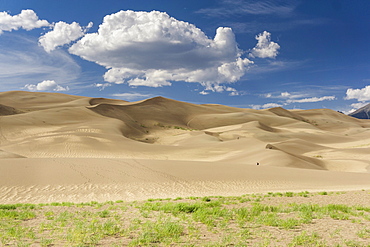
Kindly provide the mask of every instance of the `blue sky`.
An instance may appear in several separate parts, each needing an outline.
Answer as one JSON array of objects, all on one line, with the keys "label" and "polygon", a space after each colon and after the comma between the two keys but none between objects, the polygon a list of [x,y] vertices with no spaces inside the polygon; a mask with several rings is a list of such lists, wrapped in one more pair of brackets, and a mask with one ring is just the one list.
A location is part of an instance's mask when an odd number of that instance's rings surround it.
[{"label": "blue sky", "polygon": [[329,108],[347,113],[370,102],[370,14],[370,0],[319,0],[283,1],[267,0],[255,1],[249,0],[177,1],[109,0],[99,1],[0,0],[0,91],[17,90],[55,92],[95,97],[117,98],[132,101],[158,96],[194,103],[215,103],[239,107],[260,109],[279,106],[289,109]]}]

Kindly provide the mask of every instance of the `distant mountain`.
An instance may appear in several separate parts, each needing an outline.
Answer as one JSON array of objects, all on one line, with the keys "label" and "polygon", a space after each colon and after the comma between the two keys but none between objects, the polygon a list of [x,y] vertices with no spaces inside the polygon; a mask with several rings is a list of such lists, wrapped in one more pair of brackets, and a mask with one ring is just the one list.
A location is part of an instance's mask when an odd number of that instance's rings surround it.
[{"label": "distant mountain", "polygon": [[368,104],[363,107],[359,109],[354,112],[349,114],[349,116],[350,116],[361,119],[370,119],[370,104]]}]

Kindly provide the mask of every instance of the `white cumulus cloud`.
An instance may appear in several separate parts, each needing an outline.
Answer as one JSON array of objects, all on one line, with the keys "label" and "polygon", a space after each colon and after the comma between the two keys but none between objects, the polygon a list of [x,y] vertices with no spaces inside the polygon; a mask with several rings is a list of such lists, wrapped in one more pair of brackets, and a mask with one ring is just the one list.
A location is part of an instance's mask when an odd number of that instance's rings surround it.
[{"label": "white cumulus cloud", "polygon": [[367,86],[361,89],[347,89],[346,94],[346,95],[345,99],[349,100],[352,99],[356,99],[356,100],[361,102],[370,101],[370,85]]},{"label": "white cumulus cloud", "polygon": [[345,114],[349,114],[356,111],[357,110],[363,107],[369,103],[363,102],[359,102],[361,103],[355,103],[351,104],[352,109],[348,110],[350,111],[345,111]]},{"label": "white cumulus cloud", "polygon": [[242,51],[238,49],[234,34],[231,28],[219,27],[213,39],[208,38],[202,31],[192,24],[177,20],[162,12],[157,11],[147,12],[121,11],[117,13],[105,16],[103,22],[96,33],[87,34],[69,48],[69,52],[85,59],[106,67],[108,70],[103,77],[106,81],[112,83],[126,83],[132,86],[145,86],[158,87],[171,85],[171,81],[199,82],[215,89],[220,83],[230,83],[239,80],[246,72],[252,62],[246,58],[242,58]]},{"label": "white cumulus cloud", "polygon": [[271,108],[278,107],[282,107],[282,105],[277,103],[265,103],[267,104],[259,105],[251,105],[252,108],[257,110]]},{"label": "white cumulus cloud", "polygon": [[295,92],[291,93],[287,92],[282,92],[278,94],[276,93],[269,93],[262,95],[263,97],[268,98],[288,99],[294,99],[306,97],[310,97],[309,96],[308,94],[304,94]]},{"label": "white cumulus cloud", "polygon": [[60,21],[55,24],[53,30],[47,33],[39,38],[39,44],[48,52],[53,51],[56,47],[65,45],[70,43],[85,35],[85,32],[92,26],[92,22],[90,22],[88,26],[84,29],[83,29],[78,23],[74,22],[70,24]]},{"label": "white cumulus cloud", "polygon": [[269,32],[265,31],[256,36],[256,40],[258,40],[258,41],[257,45],[253,48],[250,54],[251,57],[266,58],[274,58],[278,55],[278,51],[280,48],[279,44],[275,43],[276,42],[271,41],[271,35]]},{"label": "white cumulus cloud", "polygon": [[351,104],[351,107],[355,108],[353,109],[358,109],[368,104],[364,102],[359,102],[361,103],[355,103]]},{"label": "white cumulus cloud", "polygon": [[321,97],[315,97],[300,99],[293,99],[295,100],[291,99],[287,100],[287,103],[310,103],[319,102],[327,100],[334,100],[337,98],[334,96],[325,96]]},{"label": "white cumulus cloud", "polygon": [[261,107],[265,109],[266,108],[270,108],[279,107],[283,106],[281,104],[273,103],[266,103],[268,104],[265,104]]},{"label": "white cumulus cloud", "polygon": [[292,95],[288,92],[283,92],[283,94],[282,92],[280,96],[284,98],[287,98],[291,96]]},{"label": "white cumulus cloud", "polygon": [[133,93],[118,93],[116,94],[112,94],[111,96],[121,99],[130,101],[131,100],[146,99],[154,96],[150,94]]},{"label": "white cumulus cloud", "polygon": [[270,93],[262,95],[263,97],[268,98],[275,98],[280,99],[278,103],[269,103],[262,105],[253,105],[251,106],[255,109],[261,109],[275,107],[286,105],[284,106],[294,103],[312,103],[324,101],[328,100],[329,101],[334,100],[337,98],[334,96],[310,97],[309,94],[304,94],[295,92],[293,93],[286,92],[282,92],[278,94],[276,94]]},{"label": "white cumulus cloud", "polygon": [[67,87],[63,87],[59,85],[53,80],[45,80],[37,84],[28,84],[24,86],[24,88],[29,90],[30,91],[68,91],[69,89],[67,85]]},{"label": "white cumulus cloud", "polygon": [[101,91],[105,89],[107,87],[111,86],[111,84],[109,83],[95,83],[94,86],[100,88],[99,90]]},{"label": "white cumulus cloud", "polygon": [[36,14],[33,10],[28,9],[26,10],[22,10],[20,14],[16,15],[11,15],[6,12],[0,12],[0,33],[1,35],[4,31],[8,31],[17,30],[21,28],[26,30],[30,30],[41,27],[51,25],[45,20],[39,20],[38,16]]}]

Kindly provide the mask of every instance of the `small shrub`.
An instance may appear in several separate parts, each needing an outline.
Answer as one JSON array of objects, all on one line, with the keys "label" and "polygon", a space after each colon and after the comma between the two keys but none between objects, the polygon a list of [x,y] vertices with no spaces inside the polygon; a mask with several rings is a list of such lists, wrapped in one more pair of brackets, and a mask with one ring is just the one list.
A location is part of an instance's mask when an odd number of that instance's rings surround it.
[{"label": "small shrub", "polygon": [[98,213],[99,217],[104,218],[106,218],[110,216],[110,212],[107,210],[103,210],[105,211],[102,211]]},{"label": "small shrub", "polygon": [[294,195],[294,193],[292,192],[286,192],[285,195],[287,197],[293,197]]},{"label": "small shrub", "polygon": [[6,205],[0,205],[0,210],[13,210],[17,208],[17,206],[15,205],[8,205],[4,204]]},{"label": "small shrub", "polygon": [[202,201],[206,202],[210,202],[212,200],[208,197],[204,197],[203,196]]}]

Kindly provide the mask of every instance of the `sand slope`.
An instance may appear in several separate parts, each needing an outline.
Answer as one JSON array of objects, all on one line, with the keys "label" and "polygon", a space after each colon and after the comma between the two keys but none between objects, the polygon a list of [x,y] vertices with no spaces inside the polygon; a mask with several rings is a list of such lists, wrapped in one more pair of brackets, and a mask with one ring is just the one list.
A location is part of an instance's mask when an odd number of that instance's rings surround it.
[{"label": "sand slope", "polygon": [[[24,186],[24,193],[42,185],[37,183],[45,178],[40,171],[40,180],[30,180],[17,178],[28,175],[24,165],[43,170],[50,164],[57,171],[67,167],[84,165],[86,172],[100,174],[101,167],[106,167],[110,172],[103,176],[105,180],[96,175],[87,182],[72,178],[77,174],[66,173],[67,180],[58,180],[58,171],[47,184],[54,190],[68,188],[73,191],[72,187],[89,183],[93,185],[97,184],[130,188],[137,182],[142,182],[135,174],[140,172],[118,163],[137,164],[132,160],[140,160],[149,166],[169,165],[163,172],[177,172],[183,166],[188,167],[177,181],[209,181],[216,177],[213,173],[201,172],[199,167],[207,167],[206,171],[216,171],[220,176],[215,180],[220,181],[231,168],[238,174],[250,169],[262,172],[258,180],[263,180],[263,174],[273,174],[279,182],[263,188],[289,189],[281,185],[305,174],[311,169],[321,179],[331,182],[334,188],[350,186],[352,179],[363,187],[370,184],[370,126],[370,120],[361,120],[327,109],[289,111],[282,108],[263,110],[242,109],[218,105],[196,105],[159,97],[136,102],[76,96],[53,93],[35,93],[15,91],[0,93],[0,165],[3,190],[0,194],[0,200],[5,201],[17,186]],[[245,185],[238,185],[228,189],[234,191],[239,186],[243,191],[253,187],[249,182],[254,175],[247,175],[240,177],[224,177],[229,181],[244,181]],[[157,191],[166,190],[163,184],[169,182],[156,177],[158,173],[154,172],[147,175],[149,180],[158,186]],[[134,179],[128,180],[123,177],[113,178],[115,169],[125,172]],[[305,188],[304,184],[309,184],[307,179],[294,186]],[[336,173],[332,171],[364,173],[360,174]],[[197,189],[190,186],[185,194]],[[338,177],[333,181],[327,178]],[[312,180],[315,185],[321,182]]]}]

